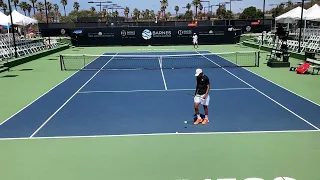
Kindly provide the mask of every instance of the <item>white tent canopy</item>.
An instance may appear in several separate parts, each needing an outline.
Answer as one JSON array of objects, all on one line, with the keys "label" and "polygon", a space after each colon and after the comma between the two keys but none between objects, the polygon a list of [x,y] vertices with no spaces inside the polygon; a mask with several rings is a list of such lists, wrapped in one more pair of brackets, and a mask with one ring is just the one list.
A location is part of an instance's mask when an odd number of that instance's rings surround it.
[{"label": "white tent canopy", "polygon": [[[37,24],[38,22],[38,21],[23,15],[17,11],[15,9],[13,12],[12,10],[11,16],[12,14],[13,24],[22,26],[26,26],[30,24]],[[10,16],[8,16],[9,21],[10,20]]]},{"label": "white tent canopy", "polygon": [[[281,23],[293,23],[298,20],[301,19],[301,14],[302,8],[299,6],[275,18],[276,22]],[[307,13],[306,12],[305,8],[304,10],[303,8],[303,14]]]},{"label": "white tent canopy", "polygon": [[308,20],[320,20],[320,6],[316,4],[314,5],[306,11],[303,17],[303,19]]},{"label": "white tent canopy", "polygon": [[9,20],[8,16],[3,13],[0,11],[0,25],[4,25],[7,26],[11,24],[9,21]]}]

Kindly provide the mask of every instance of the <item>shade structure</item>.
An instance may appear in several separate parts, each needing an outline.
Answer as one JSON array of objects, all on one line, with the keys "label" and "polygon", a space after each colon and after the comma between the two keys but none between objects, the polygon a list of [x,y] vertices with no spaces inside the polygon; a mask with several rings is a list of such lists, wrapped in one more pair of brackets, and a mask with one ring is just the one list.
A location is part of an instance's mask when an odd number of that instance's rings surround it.
[{"label": "shade structure", "polygon": [[[23,15],[24,14],[19,13],[18,11],[14,10],[13,12],[12,10],[11,16],[12,14],[13,23],[14,25],[25,26],[29,25],[30,24],[37,24],[38,22],[38,21]],[[10,19],[10,15],[8,18]]]},{"label": "shade structure", "polygon": [[6,15],[0,11],[0,25],[7,26],[11,24],[9,20],[10,20],[7,15]]},{"label": "shade structure", "polygon": [[[299,5],[299,7],[297,7],[275,18],[275,19],[277,23],[295,23],[296,21],[301,19],[301,13],[302,9]],[[303,13],[307,12],[305,11],[307,10],[303,9]]]},{"label": "shade structure", "polygon": [[303,15],[304,20],[312,20],[319,21],[320,19],[320,6],[316,4],[314,5],[305,12],[304,17]]}]

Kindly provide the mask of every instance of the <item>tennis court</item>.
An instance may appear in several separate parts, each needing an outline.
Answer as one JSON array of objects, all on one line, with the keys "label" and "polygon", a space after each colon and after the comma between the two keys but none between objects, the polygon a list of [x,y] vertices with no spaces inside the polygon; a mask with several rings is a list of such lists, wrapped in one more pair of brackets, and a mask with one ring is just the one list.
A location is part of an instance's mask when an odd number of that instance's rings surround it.
[{"label": "tennis court", "polygon": [[[318,131],[320,126],[319,116],[316,112],[320,112],[320,106],[271,82],[241,66],[257,66],[257,52],[244,52],[237,54],[216,54],[206,51],[194,52],[111,53],[107,53],[103,55],[89,56],[64,55],[61,65],[63,70],[78,70],[73,75],[1,124],[0,129],[1,140],[36,139],[54,138],[55,139],[95,137],[114,137],[112,138],[143,136],[138,142],[121,139],[122,143],[109,142],[107,146],[108,152],[120,144],[124,147],[119,150],[126,158],[125,149],[129,146],[135,146],[144,145],[146,153],[140,153],[150,158],[153,150],[154,143],[160,134],[166,136],[167,148],[176,144],[175,136],[188,136],[188,140],[183,140],[184,144],[188,141],[195,142],[197,137],[190,135],[213,134],[230,134],[228,142],[235,146],[240,144],[231,135],[238,133],[295,132],[305,132]],[[253,174],[253,169],[247,171],[242,167],[235,167],[231,164],[239,165],[238,161],[240,157],[223,156],[228,150],[213,146],[207,147],[207,151],[218,151],[215,157],[220,155],[227,159],[225,163],[218,159],[220,163],[213,165],[224,170],[207,172],[199,167],[203,176],[199,176],[195,169],[194,175],[188,169],[183,176],[183,168],[176,171],[168,171],[157,163],[162,156],[155,158],[153,162],[149,162],[143,165],[156,168],[142,176],[142,169],[130,170],[131,174],[121,174],[121,170],[114,170],[114,174],[109,171],[112,175],[101,175],[101,177],[109,177],[115,179],[164,179],[201,179],[210,178],[214,179],[213,174],[219,174],[219,178],[236,178],[260,177],[256,170]],[[203,68],[204,72],[210,79],[211,84],[209,114],[210,123],[206,125],[193,125],[194,116],[193,99],[188,93],[194,93],[195,83],[194,73],[197,67]],[[167,166],[171,168],[190,163],[185,160],[204,149],[182,145],[182,149],[192,149],[192,154],[179,157],[179,152],[168,157],[174,157],[177,161]],[[117,167],[134,167],[135,162],[122,162],[117,159],[113,159]],[[277,177],[270,168],[270,172],[259,173],[270,179]],[[276,172],[285,172],[293,178],[287,168],[279,165]],[[259,152],[259,148],[267,148],[260,144],[252,154]],[[112,165],[99,162],[99,167],[106,165],[109,169]],[[209,142],[210,137],[206,137],[204,142]],[[213,156],[210,152],[206,152],[209,157]],[[267,141],[272,136],[264,137]],[[251,144],[249,135],[247,143]],[[285,178],[285,174],[277,174]],[[212,138],[218,141],[219,137]],[[188,120],[188,124],[183,123]],[[196,168],[196,164],[191,168]]]}]

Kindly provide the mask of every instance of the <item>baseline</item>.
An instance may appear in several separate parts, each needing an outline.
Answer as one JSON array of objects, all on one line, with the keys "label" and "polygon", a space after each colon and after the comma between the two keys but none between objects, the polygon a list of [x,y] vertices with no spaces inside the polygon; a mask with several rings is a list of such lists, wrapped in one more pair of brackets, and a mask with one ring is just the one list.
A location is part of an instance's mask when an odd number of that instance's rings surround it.
[{"label": "baseline", "polygon": [[31,140],[50,139],[67,139],[86,138],[98,138],[117,137],[130,137],[149,136],[158,136],[177,135],[218,135],[237,134],[256,134],[275,133],[302,133],[319,132],[320,134],[320,130],[285,130],[283,131],[248,131],[228,132],[208,132],[188,133],[178,133],[180,132],[172,133],[163,133],[143,134],[132,134],[112,135],[103,135],[83,136],[62,136],[42,137],[34,137],[30,138],[26,137],[20,138],[0,138],[0,141],[15,140]]}]

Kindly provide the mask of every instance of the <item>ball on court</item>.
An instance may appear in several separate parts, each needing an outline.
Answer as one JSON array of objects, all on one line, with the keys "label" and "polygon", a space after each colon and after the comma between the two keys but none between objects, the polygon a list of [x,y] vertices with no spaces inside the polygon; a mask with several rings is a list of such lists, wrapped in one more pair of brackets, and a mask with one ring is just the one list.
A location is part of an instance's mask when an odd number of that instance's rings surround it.
[{"label": "ball on court", "polygon": [[183,122],[186,124],[189,122],[185,121]]}]

